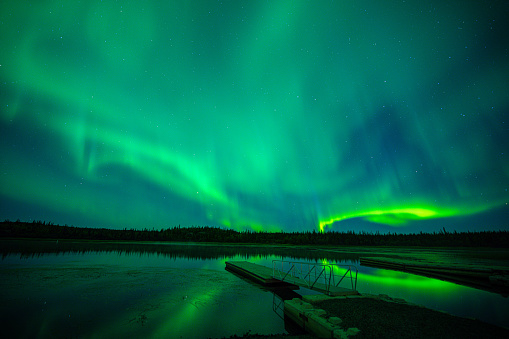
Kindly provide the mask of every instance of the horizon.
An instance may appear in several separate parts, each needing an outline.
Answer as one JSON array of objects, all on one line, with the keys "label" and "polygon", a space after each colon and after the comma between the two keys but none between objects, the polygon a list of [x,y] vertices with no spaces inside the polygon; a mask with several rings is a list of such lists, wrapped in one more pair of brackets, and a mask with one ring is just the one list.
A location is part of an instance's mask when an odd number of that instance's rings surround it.
[{"label": "horizon", "polygon": [[115,229],[152,227],[163,230],[174,225],[206,225],[237,230],[301,232],[314,231],[433,233],[443,229],[462,231],[509,230],[509,104],[508,3],[464,5],[460,0],[441,3],[417,0],[387,4],[372,0],[352,2],[232,2],[227,4],[198,1],[183,3],[140,1],[133,3],[99,3],[87,0],[75,4],[63,0],[30,6],[10,0],[0,3],[2,42],[0,49],[0,220],[50,220],[60,225]]},{"label": "horizon", "polygon": [[509,230],[503,229],[476,230],[472,231],[470,230],[458,231],[455,229],[448,229],[444,226],[436,230],[425,232],[421,231],[413,232],[397,232],[389,230],[384,232],[379,230],[369,230],[357,229],[341,230],[329,228],[325,228],[323,231],[314,229],[295,231],[297,230],[291,230],[287,231],[283,230],[275,231],[270,231],[262,230],[256,231],[249,228],[238,230],[223,226],[197,225],[175,225],[160,229],[144,227],[146,228],[125,228],[121,229],[117,228],[97,227],[82,226],[78,225],[59,224],[44,220],[37,220],[25,221],[18,219],[14,221],[13,220],[5,219],[1,223],[41,224],[41,225],[61,227],[66,227],[82,229],[97,229],[117,231],[131,231],[154,232],[158,232],[167,230],[182,229],[218,229],[224,231],[232,231],[240,233],[294,233],[302,234],[307,233],[323,234],[332,233],[352,233],[360,235],[364,234],[371,235],[408,235],[431,234],[429,235],[446,234],[475,233],[492,232],[509,232]]}]

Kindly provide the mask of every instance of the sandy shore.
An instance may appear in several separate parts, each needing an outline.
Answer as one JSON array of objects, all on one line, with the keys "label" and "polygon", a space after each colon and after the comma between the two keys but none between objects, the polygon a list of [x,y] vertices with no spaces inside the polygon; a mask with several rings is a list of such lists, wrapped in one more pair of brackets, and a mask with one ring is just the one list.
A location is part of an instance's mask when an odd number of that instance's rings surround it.
[{"label": "sandy shore", "polygon": [[509,329],[485,323],[478,320],[462,318],[416,305],[410,304],[401,299],[393,299],[384,295],[370,296],[335,298],[316,298],[315,301],[309,300],[314,307],[325,310],[329,316],[335,316],[342,319],[341,328],[357,327],[360,331],[354,339],[371,338],[509,338]]}]

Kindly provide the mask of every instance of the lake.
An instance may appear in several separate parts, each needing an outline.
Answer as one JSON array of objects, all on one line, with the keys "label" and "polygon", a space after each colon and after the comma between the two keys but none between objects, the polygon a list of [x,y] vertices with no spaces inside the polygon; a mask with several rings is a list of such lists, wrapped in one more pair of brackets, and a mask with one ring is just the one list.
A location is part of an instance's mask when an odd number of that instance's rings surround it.
[{"label": "lake", "polygon": [[[361,293],[384,294],[455,315],[475,318],[504,327],[509,316],[509,300],[502,295],[425,277],[400,272],[359,266],[359,258],[365,252],[373,253],[373,248],[335,251],[313,248],[289,246],[260,246],[160,243],[125,243],[25,240],[0,240],[2,256],[0,263],[0,316],[2,320],[2,332],[14,337],[29,338],[85,337],[104,338],[119,337],[218,338],[249,333],[266,334],[287,333],[284,321],[273,309],[274,294],[225,270],[225,261],[244,260],[271,267],[274,259],[321,263],[325,262],[358,266],[357,290]],[[316,292],[300,288],[298,294],[315,294]]]}]

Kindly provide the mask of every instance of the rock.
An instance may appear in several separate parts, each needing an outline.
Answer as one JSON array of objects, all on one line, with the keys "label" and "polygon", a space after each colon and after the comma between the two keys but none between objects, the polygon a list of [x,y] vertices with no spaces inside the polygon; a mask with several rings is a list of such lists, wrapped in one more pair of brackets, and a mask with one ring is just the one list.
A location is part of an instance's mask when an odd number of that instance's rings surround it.
[{"label": "rock", "polygon": [[310,309],[309,311],[305,311],[304,314],[305,315],[309,317],[312,316],[320,317],[324,317],[326,315],[326,311],[322,309]]},{"label": "rock", "polygon": [[313,309],[313,306],[309,303],[303,302],[301,305],[302,309]]},{"label": "rock", "polygon": [[330,323],[338,326],[342,323],[342,319],[338,317],[329,317],[328,320]]},{"label": "rock", "polygon": [[346,332],[347,336],[353,336],[357,335],[360,331],[358,328],[348,328]]},{"label": "rock", "polygon": [[378,297],[381,300],[390,300],[388,301],[392,300],[392,298],[385,294],[379,294]]}]

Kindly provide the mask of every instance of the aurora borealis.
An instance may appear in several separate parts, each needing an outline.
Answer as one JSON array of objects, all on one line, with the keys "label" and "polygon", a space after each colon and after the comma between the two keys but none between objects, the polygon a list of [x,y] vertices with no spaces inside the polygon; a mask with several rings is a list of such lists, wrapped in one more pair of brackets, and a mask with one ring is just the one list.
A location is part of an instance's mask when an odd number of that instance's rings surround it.
[{"label": "aurora borealis", "polygon": [[348,230],[433,231],[445,225],[457,230],[508,229],[509,204],[509,7],[506,1],[479,2],[410,0],[406,1],[38,1],[5,0],[0,5],[0,219],[44,220],[79,226],[118,228],[165,228],[177,225],[208,225],[239,229],[300,231],[317,229]]}]

